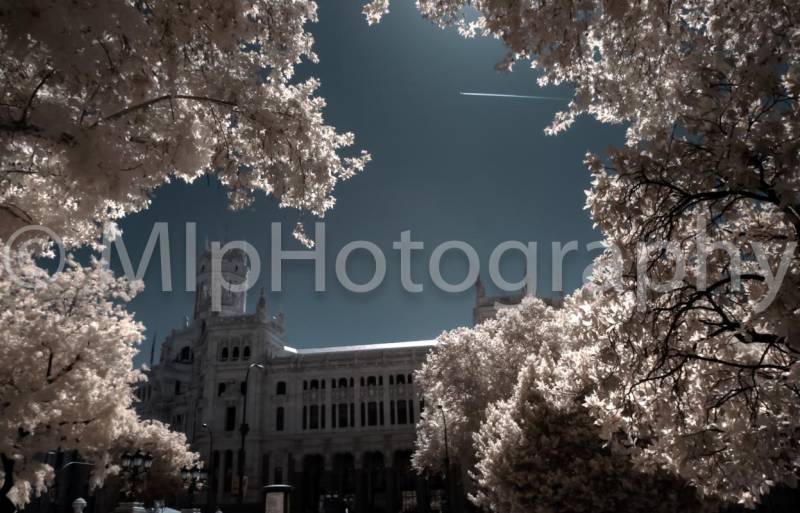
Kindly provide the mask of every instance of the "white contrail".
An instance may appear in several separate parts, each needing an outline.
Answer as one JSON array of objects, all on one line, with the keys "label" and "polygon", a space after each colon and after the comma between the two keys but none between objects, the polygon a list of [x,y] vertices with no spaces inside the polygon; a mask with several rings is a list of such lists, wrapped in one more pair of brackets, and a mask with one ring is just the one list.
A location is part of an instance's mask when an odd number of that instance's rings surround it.
[{"label": "white contrail", "polygon": [[552,100],[557,100],[566,101],[569,99],[567,98],[546,96],[528,95],[504,94],[496,93],[463,92],[459,92],[460,95],[469,96],[499,97],[512,98],[529,99]]}]

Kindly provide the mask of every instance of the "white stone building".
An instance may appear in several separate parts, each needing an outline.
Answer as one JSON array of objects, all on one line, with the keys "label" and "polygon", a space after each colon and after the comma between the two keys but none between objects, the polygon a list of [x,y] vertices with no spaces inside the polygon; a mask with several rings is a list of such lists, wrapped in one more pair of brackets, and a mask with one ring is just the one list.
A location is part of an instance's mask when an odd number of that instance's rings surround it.
[{"label": "white stone building", "polygon": [[[423,479],[412,473],[409,460],[415,436],[414,425],[424,405],[416,392],[412,376],[436,341],[424,341],[296,350],[284,344],[283,316],[269,317],[264,296],[249,314],[244,293],[223,294],[221,312],[212,312],[210,296],[211,262],[208,252],[199,261],[194,318],[172,332],[162,344],[160,360],[151,370],[149,381],[138,390],[142,416],[160,419],[185,432],[194,447],[210,465],[212,492],[200,501],[221,505],[225,512],[243,510],[259,501],[261,488],[266,484],[288,483],[295,487],[292,502],[293,512],[345,511],[372,512],[434,511],[442,484],[441,478]],[[229,251],[220,265],[227,282],[242,282],[249,268],[244,253]],[[244,505],[238,505],[242,424],[250,427],[244,439],[243,463]],[[249,370],[248,389],[241,389]],[[452,499],[453,504],[462,502],[460,497]]]}]

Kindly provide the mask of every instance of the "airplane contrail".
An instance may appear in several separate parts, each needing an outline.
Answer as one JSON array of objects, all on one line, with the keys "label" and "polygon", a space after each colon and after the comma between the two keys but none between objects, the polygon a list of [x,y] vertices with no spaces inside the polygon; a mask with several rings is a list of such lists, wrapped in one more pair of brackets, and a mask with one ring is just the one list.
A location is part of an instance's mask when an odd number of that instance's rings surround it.
[{"label": "airplane contrail", "polygon": [[499,97],[510,98],[530,99],[551,100],[557,100],[568,101],[568,98],[546,96],[528,95],[505,94],[497,93],[464,92],[459,92],[460,95],[469,96]]}]

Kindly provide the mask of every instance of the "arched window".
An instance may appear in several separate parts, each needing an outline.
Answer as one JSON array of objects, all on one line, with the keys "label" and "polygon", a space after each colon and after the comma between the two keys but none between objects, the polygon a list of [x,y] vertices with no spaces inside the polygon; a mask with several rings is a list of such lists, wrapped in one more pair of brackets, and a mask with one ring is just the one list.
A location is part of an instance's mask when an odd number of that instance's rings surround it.
[{"label": "arched window", "polygon": [[319,381],[316,379],[312,379],[310,382],[310,389],[312,390],[319,389]]},{"label": "arched window", "polygon": [[383,386],[383,378],[382,376],[378,376],[378,384],[379,386]]},{"label": "arched window", "polygon": [[413,373],[409,373],[407,377],[407,383],[411,384],[412,382],[413,384]]},{"label": "arched window", "polygon": [[401,384],[405,384],[406,380],[404,375],[402,374],[398,374],[400,375],[397,375],[396,381],[398,385]]},{"label": "arched window", "polygon": [[226,384],[224,383],[219,383],[218,386],[218,397],[223,395],[225,393],[226,389]]},{"label": "arched window", "polygon": [[180,361],[186,362],[191,360],[191,350],[189,346],[184,346],[181,350],[180,355],[179,357]]},{"label": "arched window", "polygon": [[394,385],[394,379],[393,375],[390,375],[389,378],[389,386]]},{"label": "arched window", "polygon": [[309,429],[319,429],[319,405],[311,405],[309,409]]},{"label": "arched window", "polygon": [[349,387],[352,388],[354,387],[354,379],[351,377],[349,380]]},{"label": "arched window", "polygon": [[240,355],[240,350],[238,346],[235,346],[232,351],[232,360],[238,360]]},{"label": "arched window", "polygon": [[279,381],[276,386],[276,395],[285,395],[286,393],[286,382],[282,381]]},{"label": "arched window", "polygon": [[276,431],[283,431],[284,429],[284,407],[278,407],[276,410]]},{"label": "arched window", "polygon": [[340,388],[347,388],[348,384],[347,379],[345,378],[340,378],[338,384]]},{"label": "arched window", "polygon": [[251,355],[251,351],[250,346],[244,346],[243,353],[243,360],[249,360]]},{"label": "arched window", "polygon": [[308,382],[309,381],[305,380],[303,382],[303,390],[307,390],[308,388]]},{"label": "arched window", "polygon": [[229,352],[227,347],[223,347],[221,353],[220,360],[222,361],[226,361],[228,360]]},{"label": "arched window", "polygon": [[369,376],[367,379],[367,386],[376,386],[377,384],[376,377],[374,376]]}]

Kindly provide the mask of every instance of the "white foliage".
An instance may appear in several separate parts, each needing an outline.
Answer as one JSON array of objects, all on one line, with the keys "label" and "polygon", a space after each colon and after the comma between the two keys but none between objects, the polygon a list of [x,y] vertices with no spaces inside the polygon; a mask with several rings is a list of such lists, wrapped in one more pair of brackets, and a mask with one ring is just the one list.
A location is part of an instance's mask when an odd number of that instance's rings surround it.
[{"label": "white foliage", "polygon": [[174,178],[190,181],[210,171],[228,188],[231,207],[239,208],[251,203],[254,190],[273,194],[282,204],[321,215],[335,203],[331,194],[335,184],[361,170],[370,157],[365,153],[345,158],[338,153],[353,143],[353,134],[340,134],[322,120],[323,99],[316,96],[317,80],[292,83],[294,66],[303,60],[317,61],[305,23],[316,21],[316,3],[300,0],[220,1],[79,1],[38,0],[0,6],[0,215],[0,237],[8,238],[15,228],[29,223],[49,226],[69,244],[83,243],[97,236],[99,224],[147,207],[151,190]]},{"label": "white foliage", "polygon": [[19,504],[26,502],[32,493],[40,492],[53,477],[52,469],[36,457],[49,451],[77,449],[84,460],[94,464],[93,478],[98,485],[109,472],[116,472],[119,452],[134,446],[152,451],[161,458],[156,464],[166,472],[175,471],[194,457],[187,450],[185,437],[168,431],[165,426],[156,423],[142,424],[132,409],[133,398],[132,385],[144,377],[132,367],[143,327],[121,305],[136,293],[136,286],[115,277],[97,263],[85,268],[70,260],[63,272],[50,276],[26,253],[16,253],[15,280],[5,267],[0,274],[0,381],[0,454],[14,460],[15,488],[10,495]]}]

